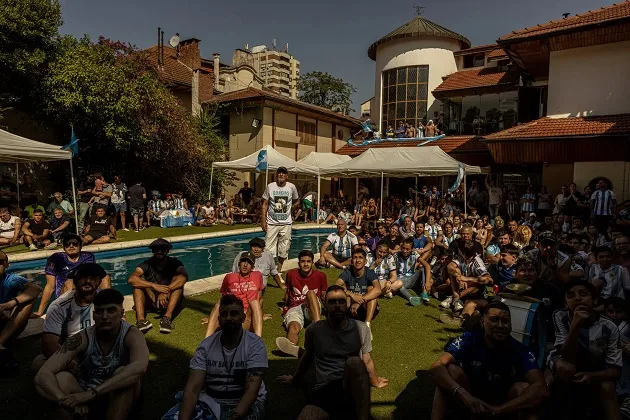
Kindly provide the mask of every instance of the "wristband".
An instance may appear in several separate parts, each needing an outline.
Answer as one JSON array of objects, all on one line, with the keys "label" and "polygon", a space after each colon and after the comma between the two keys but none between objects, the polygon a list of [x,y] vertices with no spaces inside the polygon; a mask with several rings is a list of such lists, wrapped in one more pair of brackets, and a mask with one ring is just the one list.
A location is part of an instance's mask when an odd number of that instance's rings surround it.
[{"label": "wristband", "polygon": [[453,396],[455,396],[460,388],[461,388],[461,385],[458,385],[453,391]]}]

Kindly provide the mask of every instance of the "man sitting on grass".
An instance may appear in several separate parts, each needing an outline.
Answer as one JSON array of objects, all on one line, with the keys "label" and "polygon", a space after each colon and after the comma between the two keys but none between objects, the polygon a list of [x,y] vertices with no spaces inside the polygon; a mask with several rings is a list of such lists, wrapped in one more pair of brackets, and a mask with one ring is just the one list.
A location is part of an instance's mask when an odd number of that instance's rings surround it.
[{"label": "man sitting on grass", "polygon": [[[423,301],[429,303],[429,295],[428,293],[431,289],[432,284],[431,279],[431,267],[428,262],[422,259],[419,253],[413,251],[413,238],[409,237],[403,240],[400,251],[395,256],[397,273],[397,277],[403,284],[397,292],[413,306],[417,306]],[[424,283],[421,296],[412,296],[408,289],[414,288],[417,282]]]},{"label": "man sitting on grass", "polygon": [[[324,267],[331,265],[336,268],[343,269],[350,265],[352,252],[353,247],[359,243],[356,236],[347,230],[347,222],[343,219],[339,219],[337,223],[337,231],[330,234],[320,248],[320,258],[317,264],[318,267]],[[327,252],[327,250],[332,244],[332,252]]]},{"label": "man sitting on grass", "polygon": [[284,326],[287,332],[286,337],[277,337],[276,342],[277,347],[284,353],[297,357],[299,348],[297,344],[299,332],[310,323],[319,321],[321,312],[321,301],[328,286],[326,275],[319,271],[313,269],[314,254],[309,250],[302,250],[298,256],[299,268],[287,272],[287,285],[284,300]]},{"label": "man sitting on grass", "polygon": [[395,257],[390,254],[388,245],[384,240],[380,240],[377,245],[374,256],[370,253],[367,254],[367,258],[366,267],[374,271],[378,278],[379,283],[381,287],[381,296],[389,299],[393,298],[393,294],[403,286],[403,282],[397,279],[396,261]]},{"label": "man sitting on grass", "polygon": [[32,364],[33,371],[37,372],[46,361],[50,357],[57,352],[68,338],[81,331],[94,325],[93,314],[93,302],[104,277],[110,278],[101,266],[93,262],[86,262],[77,267],[72,275],[75,288],[65,293],[53,302],[48,309],[44,323],[41,344],[42,354],[36,357]]},{"label": "man sitting on grass", "polygon": [[17,363],[14,359],[12,353],[13,346],[17,338],[25,328],[27,324],[32,311],[33,303],[39,295],[41,291],[41,287],[35,283],[29,281],[24,277],[11,273],[6,273],[9,263],[8,257],[4,252],[0,251],[0,375],[13,372],[17,367]]},{"label": "man sitting on grass", "polygon": [[522,344],[510,336],[512,327],[509,307],[501,302],[492,302],[486,307],[482,322],[482,331],[466,332],[451,342],[437,361],[433,363],[430,371],[437,385],[433,402],[431,418],[435,420],[450,418],[467,418],[471,416],[515,416],[522,413],[529,419],[538,418],[537,413],[541,404],[547,397],[549,393],[542,373],[538,367],[535,356]]},{"label": "man sitting on grass", "polygon": [[158,238],[149,245],[154,256],[139,265],[128,279],[128,283],[133,287],[133,298],[137,321],[136,326],[143,334],[152,328],[151,322],[145,319],[146,310],[154,310],[163,313],[160,323],[160,333],[169,333],[173,330],[172,319],[181,308],[183,301],[184,286],[188,279],[188,274],[183,264],[179,259],[167,255],[173,247],[166,239]]},{"label": "man sitting on grass", "polygon": [[20,239],[22,223],[19,217],[11,215],[7,207],[2,207],[0,210],[0,246],[11,245],[15,245],[19,243]]},{"label": "man sitting on grass", "polygon": [[218,309],[218,320],[221,330],[202,340],[190,362],[190,373],[181,398],[181,403],[174,407],[164,416],[162,420],[225,419],[263,420],[265,416],[266,389],[263,380],[268,364],[266,348],[261,338],[243,328],[245,313],[243,302],[233,294],[225,294],[216,305]]},{"label": "man sitting on grass", "polygon": [[[141,392],[141,381],[147,369],[149,360],[149,351],[144,337],[140,331],[123,320],[123,295],[112,288],[101,292],[94,299],[94,325],[68,338],[57,352],[49,358],[36,375],[34,381],[37,392],[43,397],[56,403],[60,412],[54,418],[92,418],[99,415],[109,420],[126,420]],[[77,364],[77,369],[73,372],[66,369],[73,364]]]},{"label": "man sitting on grass", "polygon": [[50,227],[48,222],[44,220],[44,212],[40,208],[33,211],[32,218],[25,222],[22,227],[22,231],[24,236],[24,244],[29,247],[30,250],[35,251],[42,247],[46,247],[51,244],[50,231]]},{"label": "man sitting on grass", "polygon": [[50,233],[56,246],[61,242],[61,238],[69,232],[70,222],[70,218],[65,214],[61,208],[55,208],[53,211],[53,217],[51,217],[49,221],[50,229]]},{"label": "man sitting on grass", "polygon": [[111,219],[105,213],[105,208],[101,206],[96,208],[95,215],[91,217],[84,230],[83,243],[84,245],[91,244],[100,244],[110,242],[110,239],[118,240],[115,227]]},{"label": "man sitting on grass", "polygon": [[547,364],[553,376],[553,393],[557,411],[572,418],[594,406],[599,406],[604,419],[611,420],[621,420],[615,384],[620,375],[623,364],[622,359],[622,352],[619,346],[619,328],[610,319],[600,316],[594,309],[598,297],[596,287],[587,281],[573,279],[567,285],[565,291],[565,300],[567,308],[555,312],[553,318],[556,332],[555,337],[554,348],[549,355]]},{"label": "man sitting on grass", "polygon": [[311,366],[315,375],[314,391],[307,396],[307,404],[298,416],[298,420],[313,420],[335,418],[351,418],[359,420],[366,420],[370,418],[370,385],[380,389],[388,386],[388,380],[377,376],[371,355],[372,347],[369,328],[362,322],[347,318],[347,300],[344,288],[332,284],[325,293],[326,319],[313,324],[305,330],[305,349],[294,375],[284,375],[277,377],[282,383],[300,385]]},{"label": "man sitting on grass", "polygon": [[366,267],[367,253],[359,247],[355,247],[352,253],[352,257],[351,264],[348,269],[342,271],[335,283],[345,289],[348,302],[348,316],[353,319],[361,320],[370,328],[371,322],[377,315],[379,310],[378,306],[377,299],[381,294],[380,284],[376,275],[372,270]]},{"label": "man sitting on grass", "polygon": [[[220,291],[222,295],[233,294],[242,301],[246,315],[243,320],[244,328],[247,330],[253,329],[253,332],[260,337],[262,336],[263,322],[262,308],[260,302],[261,293],[263,289],[262,273],[258,271],[253,271],[255,263],[255,258],[249,254],[243,254],[239,260],[239,271],[226,274],[223,280]],[[206,338],[214,334],[219,326],[218,320],[219,318],[220,304],[215,304],[208,319],[208,324],[206,332]]]}]

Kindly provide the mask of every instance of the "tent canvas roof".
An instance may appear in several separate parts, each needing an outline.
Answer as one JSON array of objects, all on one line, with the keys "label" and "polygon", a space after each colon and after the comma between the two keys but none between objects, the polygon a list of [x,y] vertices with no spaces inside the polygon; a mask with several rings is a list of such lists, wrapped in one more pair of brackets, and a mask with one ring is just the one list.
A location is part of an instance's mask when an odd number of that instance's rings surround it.
[{"label": "tent canvas roof", "polygon": [[285,156],[268,145],[261,149],[247,156],[233,161],[223,162],[217,162],[213,163],[213,168],[218,168],[238,170],[248,172],[256,172],[256,168],[258,161],[258,156],[261,150],[267,150],[267,166],[269,171],[275,171],[278,167],[285,166],[289,172],[295,173],[312,174],[317,175],[317,168],[310,167],[300,164],[294,160]]},{"label": "tent canvas roof", "polygon": [[391,177],[426,176],[437,176],[453,174],[457,173],[459,166],[462,164],[468,174],[482,173],[481,167],[466,165],[461,163],[447,154],[439,146],[425,146],[423,147],[401,147],[386,149],[369,149],[350,161],[342,163],[321,171],[321,175],[332,175],[344,177],[374,177],[387,176]]},{"label": "tent canvas roof", "polygon": [[321,171],[322,169],[326,169],[339,164],[350,161],[352,159],[350,156],[327,152],[311,152],[306,156],[298,161],[298,164],[317,168]]},{"label": "tent canvas roof", "polygon": [[0,129],[0,162],[7,163],[22,163],[38,161],[70,160],[72,157],[72,152],[68,150],[62,150],[59,146],[35,141],[17,135]]}]

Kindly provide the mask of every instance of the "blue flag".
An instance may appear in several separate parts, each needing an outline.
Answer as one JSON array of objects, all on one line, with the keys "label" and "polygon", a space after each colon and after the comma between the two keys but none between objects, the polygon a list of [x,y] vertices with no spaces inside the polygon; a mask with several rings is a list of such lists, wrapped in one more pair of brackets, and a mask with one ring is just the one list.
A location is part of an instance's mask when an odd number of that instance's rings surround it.
[{"label": "blue flag", "polygon": [[452,194],[453,193],[458,189],[463,179],[464,175],[464,170],[463,166],[459,163],[457,179],[454,184],[448,190],[448,192]]},{"label": "blue flag", "polygon": [[70,150],[72,153],[72,157],[78,156],[79,151],[78,147],[78,143],[79,139],[77,138],[76,137],[73,127],[72,128],[70,143],[62,147],[63,150]]},{"label": "blue flag", "polygon": [[268,158],[267,154],[267,150],[264,150],[264,149],[259,152],[257,160],[256,169],[258,171],[266,171],[267,169]]}]

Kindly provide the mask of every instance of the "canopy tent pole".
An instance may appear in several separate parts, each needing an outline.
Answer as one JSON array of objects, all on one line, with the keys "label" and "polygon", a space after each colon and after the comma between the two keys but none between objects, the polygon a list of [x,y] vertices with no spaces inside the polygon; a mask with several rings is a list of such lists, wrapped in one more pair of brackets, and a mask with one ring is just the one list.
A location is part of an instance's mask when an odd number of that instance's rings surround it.
[{"label": "canopy tent pole", "polygon": [[320,207],[321,199],[320,201],[321,194],[320,196],[321,178],[319,174],[318,173],[317,190],[317,211],[316,218],[317,224],[320,224],[319,216],[320,214]]},{"label": "canopy tent pole", "polygon": [[19,162],[16,162],[16,182],[17,194],[17,198],[18,208],[20,208],[21,210],[20,203],[20,192],[19,173]]},{"label": "canopy tent pole", "polygon": [[357,177],[355,177],[355,201],[356,205],[357,205],[361,204],[358,202],[359,188],[359,178]]},{"label": "canopy tent pole", "polygon": [[211,169],[211,175],[209,189],[209,193],[208,200],[212,201],[211,200],[212,189],[213,175],[213,171],[214,167],[212,164]]},{"label": "canopy tent pole", "polygon": [[467,195],[466,176],[466,171],[464,167],[464,173],[463,180],[464,186],[463,190],[464,194],[464,215],[467,215]]},{"label": "canopy tent pole", "polygon": [[383,219],[383,179],[384,175],[382,171],[381,176],[381,185],[380,204],[380,219]]},{"label": "canopy tent pole", "polygon": [[418,176],[415,176],[415,197],[414,208],[416,208],[418,204]]},{"label": "canopy tent pole", "polygon": [[73,164],[72,157],[69,161],[70,163],[71,183],[72,187],[73,201],[74,210],[75,228],[76,234],[79,235],[78,213],[79,213],[77,206],[75,183],[75,181],[73,168]]}]

